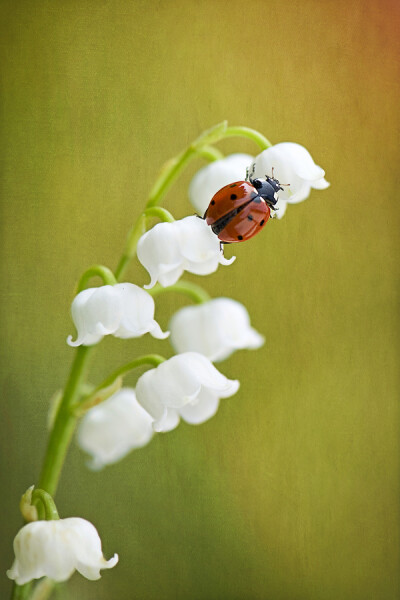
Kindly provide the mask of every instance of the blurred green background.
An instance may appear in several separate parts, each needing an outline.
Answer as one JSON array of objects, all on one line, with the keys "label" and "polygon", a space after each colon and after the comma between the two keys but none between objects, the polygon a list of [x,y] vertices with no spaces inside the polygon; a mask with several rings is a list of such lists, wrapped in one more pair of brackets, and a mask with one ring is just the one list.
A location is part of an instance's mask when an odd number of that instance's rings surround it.
[{"label": "blurred green background", "polygon": [[[142,207],[152,181],[163,162],[181,150],[204,129],[224,119],[258,129],[274,142],[302,142],[325,171],[331,187],[290,208],[283,220],[270,223],[260,236],[226,251],[238,257],[235,263],[200,281],[213,296],[228,295],[246,304],[254,326],[265,334],[266,344],[259,352],[242,351],[218,366],[227,376],[241,380],[240,393],[222,402],[217,416],[201,427],[182,425],[172,433],[157,436],[150,445],[98,474],[86,470],[84,456],[72,446],[56,498],[61,516],[81,516],[95,523],[102,537],[105,554],[120,553],[120,564],[96,583],[75,575],[59,596],[87,600],[119,599],[336,600],[397,599],[399,595],[399,289],[398,110],[399,4],[394,1],[209,1],[19,1],[2,1],[1,48],[2,94],[1,191],[2,429],[1,558],[2,572],[12,564],[12,540],[22,521],[17,509],[20,495],[37,480],[46,441],[46,415],[50,396],[64,384],[74,352],[64,341],[74,331],[69,312],[75,283],[85,268],[97,262],[116,267],[128,229]],[[169,344],[147,337],[139,341],[104,340],[91,373],[94,383],[139,352],[152,350],[171,355]],[[199,159],[169,193],[165,205],[178,218],[194,212],[186,199],[189,180],[202,163]],[[156,316],[164,328],[175,307],[188,302],[173,295],[159,299]],[[257,152],[255,144],[235,138],[220,144],[221,150]],[[149,280],[144,270],[134,262],[128,279],[141,285]],[[0,596],[7,598],[11,587],[4,574],[0,583]]]}]

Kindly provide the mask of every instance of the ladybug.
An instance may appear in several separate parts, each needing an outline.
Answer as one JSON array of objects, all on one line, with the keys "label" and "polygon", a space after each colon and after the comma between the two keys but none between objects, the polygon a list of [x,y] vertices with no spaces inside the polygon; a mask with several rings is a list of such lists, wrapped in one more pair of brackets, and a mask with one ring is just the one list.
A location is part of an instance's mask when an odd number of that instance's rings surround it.
[{"label": "ladybug", "polygon": [[272,210],[276,210],[275,206],[278,200],[275,195],[279,190],[283,190],[279,181],[273,177],[273,170],[272,177],[267,176],[263,179],[249,177],[249,181],[238,181],[222,187],[213,197],[203,217],[222,243],[229,243],[245,241],[253,237],[266,225]]}]

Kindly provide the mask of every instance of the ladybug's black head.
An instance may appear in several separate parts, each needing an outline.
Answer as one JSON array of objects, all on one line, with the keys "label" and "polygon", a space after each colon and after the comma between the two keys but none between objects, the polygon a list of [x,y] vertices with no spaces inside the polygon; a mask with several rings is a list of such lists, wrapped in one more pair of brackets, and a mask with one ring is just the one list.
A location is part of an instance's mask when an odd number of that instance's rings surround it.
[{"label": "ladybug's black head", "polygon": [[280,183],[276,178],[272,177],[266,176],[266,181],[274,188],[275,192],[277,192],[281,190],[283,191],[283,189],[280,185]]},{"label": "ladybug's black head", "polygon": [[258,192],[259,196],[263,198],[271,208],[275,208],[274,207],[278,200],[275,195],[278,191],[283,189],[277,179],[267,176],[266,180],[260,179],[250,179],[251,184],[255,187]]}]

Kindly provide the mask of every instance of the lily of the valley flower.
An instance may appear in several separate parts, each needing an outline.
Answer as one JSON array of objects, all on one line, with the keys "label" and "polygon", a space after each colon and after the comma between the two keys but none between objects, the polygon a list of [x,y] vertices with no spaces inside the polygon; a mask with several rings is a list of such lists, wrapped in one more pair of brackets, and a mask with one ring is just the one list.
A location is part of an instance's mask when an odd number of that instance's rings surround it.
[{"label": "lily of the valley flower", "polygon": [[162,286],[167,287],[176,283],[185,270],[198,275],[207,275],[217,270],[219,264],[225,265],[232,264],[234,257],[228,260],[224,258],[218,238],[207,225],[204,220],[193,215],[171,223],[165,222],[157,224],[140,238],[137,249],[138,259],[149,273],[151,278],[150,284],[143,287],[152,288],[158,281]]},{"label": "lily of the valley flower", "polygon": [[155,307],[153,298],[143,289],[131,283],[121,283],[112,286],[108,285],[96,288],[87,289],[79,293],[73,301],[71,309],[72,317],[78,332],[77,340],[72,341],[72,336],[68,336],[67,343],[71,346],[83,345],[88,346],[96,344],[106,335],[111,334],[119,338],[137,338],[148,332],[155,338],[163,339],[168,336],[169,332],[164,333],[154,318]]},{"label": "lily of the valley flower", "polygon": [[181,416],[186,422],[193,424],[202,423],[212,417],[217,411],[220,398],[228,397],[236,393],[239,387],[239,382],[235,380],[230,380],[220,373],[205,356],[195,352],[188,352],[175,356],[143,374],[138,380],[136,388],[136,396],[138,401],[155,420],[153,424],[155,431],[168,431],[174,429],[178,424]]},{"label": "lily of the valley flower", "polygon": [[266,175],[271,176],[273,171],[274,177],[279,180],[281,184],[291,184],[283,187],[283,191],[279,191],[276,215],[280,219],[284,214],[288,204],[294,204],[303,201],[310,195],[311,189],[326,189],[330,184],[324,179],[325,171],[316,164],[307,149],[298,143],[284,142],[270,147],[257,156],[250,167],[249,172],[252,177],[265,178]]},{"label": "lily of the valley flower", "polygon": [[114,567],[118,561],[118,554],[107,561],[102,554],[101,541],[96,528],[89,522],[81,518],[67,518],[58,520],[46,521],[37,521],[29,523],[20,530],[14,540],[15,559],[11,569],[7,571],[8,577],[16,581],[17,585],[22,585],[32,580],[46,576],[55,581],[59,582],[67,580],[76,570],[88,579],[95,580],[100,578],[100,569],[108,569]]},{"label": "lily of the valley flower", "polygon": [[77,433],[77,439],[79,446],[91,456],[93,460],[88,464],[91,468],[96,470],[120,460],[132,450],[146,445],[151,439],[153,435],[152,418],[137,402],[134,389],[129,388],[123,388],[106,400],[88,411],[81,420]]},{"label": "lily of the valley flower", "polygon": [[246,308],[240,303],[229,298],[217,298],[201,304],[185,307],[176,312],[170,322],[171,335],[170,340],[174,348],[180,353],[191,351],[199,352],[214,362],[223,360],[232,354],[235,350],[247,348],[254,349],[261,347],[265,339],[254,329],[250,325],[250,319]]},{"label": "lily of the valley flower", "polygon": [[246,179],[246,170],[254,159],[253,156],[246,154],[232,154],[224,158],[213,162],[198,171],[193,178],[189,187],[189,200],[200,215],[204,214],[212,198],[217,191],[230,183]]}]

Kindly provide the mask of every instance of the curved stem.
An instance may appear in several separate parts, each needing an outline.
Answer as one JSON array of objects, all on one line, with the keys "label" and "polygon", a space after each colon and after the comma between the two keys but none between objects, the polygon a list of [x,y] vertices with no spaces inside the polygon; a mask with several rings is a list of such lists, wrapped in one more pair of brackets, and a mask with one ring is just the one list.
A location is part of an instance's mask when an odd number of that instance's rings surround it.
[{"label": "curved stem", "polygon": [[158,204],[176,179],[185,167],[197,153],[196,149],[192,146],[189,146],[186,150],[181,153],[175,158],[165,164],[150,193],[146,206],[148,208]]},{"label": "curved stem", "polygon": [[220,160],[224,158],[224,154],[218,149],[213,147],[214,146],[204,146],[199,150],[198,151],[198,155],[202,158],[209,161],[209,162],[213,162],[217,160]]},{"label": "curved stem", "polygon": [[137,220],[135,224],[131,228],[128,234],[124,252],[121,258],[115,271],[115,277],[117,281],[120,281],[128,266],[130,261],[133,259],[136,254],[136,250],[137,244],[141,236],[145,233],[146,229],[146,217],[143,213]]},{"label": "curved stem", "polygon": [[167,287],[163,287],[159,284],[157,284],[151,289],[147,290],[150,295],[155,296],[168,292],[174,292],[186,295],[187,296],[192,299],[195,303],[200,304],[211,300],[210,295],[200,286],[191,282],[183,280],[181,280],[176,283],[172,285]]},{"label": "curved stem", "polygon": [[77,289],[78,294],[82,290],[86,289],[88,281],[93,277],[98,276],[103,280],[104,285],[115,285],[117,282],[115,277],[112,271],[108,268],[102,265],[94,265],[85,271],[78,282]]},{"label": "curved stem", "polygon": [[162,207],[157,206],[153,206],[146,209],[143,214],[147,217],[157,217],[163,222],[174,222],[175,220],[171,213],[169,211]]},{"label": "curved stem", "polygon": [[45,491],[41,489],[34,489],[32,493],[32,503],[37,506],[39,504],[43,507],[44,511],[45,520],[59,520],[59,515],[54,501],[50,494]]},{"label": "curved stem", "polygon": [[91,395],[83,400],[84,404],[89,401],[91,397],[96,395],[99,391],[110,386],[119,378],[124,376],[134,369],[141,366],[145,365],[149,365],[154,368],[166,360],[161,355],[153,354],[148,355],[144,355],[133,360],[119,368],[113,372],[104,380],[99,384]]},{"label": "curved stem", "polygon": [[231,127],[227,127],[224,134],[224,137],[245,137],[253,141],[258,144],[262,151],[272,146],[271,142],[267,138],[257,131],[250,128],[239,126],[233,126]]},{"label": "curved stem", "polygon": [[88,368],[88,360],[95,346],[79,346],[77,350],[71,371],[49,439],[38,487],[43,490],[54,496],[56,491],[60,474],[63,464],[76,423],[76,416],[71,412],[71,407],[78,398],[80,390],[80,386],[84,379]]}]

